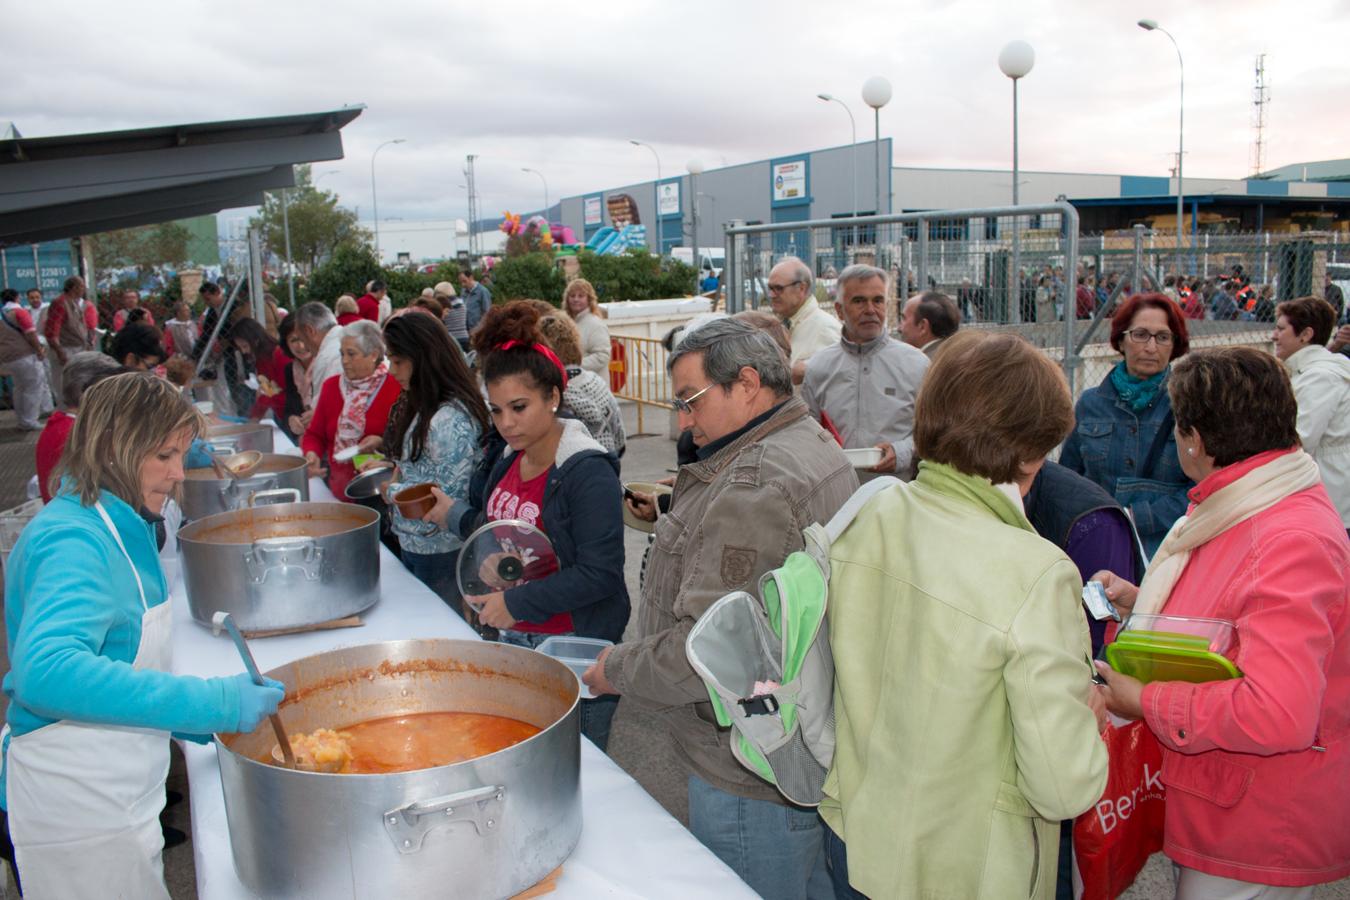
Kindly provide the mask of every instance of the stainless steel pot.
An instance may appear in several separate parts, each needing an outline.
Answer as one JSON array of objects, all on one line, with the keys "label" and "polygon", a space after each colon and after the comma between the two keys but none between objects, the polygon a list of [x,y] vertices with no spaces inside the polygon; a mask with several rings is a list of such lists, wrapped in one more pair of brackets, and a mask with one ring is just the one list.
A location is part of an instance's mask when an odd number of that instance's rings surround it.
[{"label": "stainless steel pot", "polygon": [[250,734],[216,736],[234,865],[245,887],[258,896],[273,898],[326,897],[336,898],[409,897],[506,898],[539,881],[570,856],[580,837],[578,681],[565,665],[527,649],[476,641],[424,640],[391,642],[341,649],[301,659],[265,674],[287,684],[287,698],[280,712],[290,735],[325,727],[341,728],[374,718],[424,712],[459,711],[509,716],[544,729],[533,737],[499,752],[456,764],[409,772],[378,775],[343,775],[291,770],[259,761],[269,757],[276,738],[266,722]]},{"label": "stainless steel pot", "polygon": [[246,507],[251,494],[283,488],[298,490],[301,501],[309,501],[306,460],[298,456],[266,453],[254,474],[240,479],[220,478],[211,467],[186,470],[181,492],[181,506],[185,519],[193,521],[212,515]]},{"label": "stainless steel pot", "polygon": [[355,614],[373,605],[379,598],[379,515],[375,511],[349,503],[300,502],[299,492],[291,488],[254,494],[253,501],[283,497],[291,501],[212,515],[194,522],[178,531],[179,551],[190,612],[197,621],[209,626],[216,611],[230,612],[241,630],[287,629],[326,622]]},{"label": "stainless steel pot", "polygon": [[209,426],[202,440],[220,450],[229,450],[233,452],[255,450],[265,453],[274,453],[274,429],[269,425],[257,422],[217,425]]}]

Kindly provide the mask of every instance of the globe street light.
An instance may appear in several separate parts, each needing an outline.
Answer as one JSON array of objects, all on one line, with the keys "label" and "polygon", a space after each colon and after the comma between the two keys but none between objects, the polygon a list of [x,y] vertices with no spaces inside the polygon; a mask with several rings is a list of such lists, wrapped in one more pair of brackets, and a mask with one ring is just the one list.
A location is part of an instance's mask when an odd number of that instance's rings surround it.
[{"label": "globe street light", "polygon": [[879,112],[892,98],[892,88],[890,82],[882,76],[873,76],[866,81],[862,88],[862,98],[866,104],[874,109],[874,148],[876,163],[876,185],[875,214],[879,215],[883,213],[882,202],[882,174],[879,135]]},{"label": "globe street light", "polygon": [[690,177],[690,186],[689,190],[691,215],[691,241],[693,245],[692,259],[696,274],[695,286],[697,287],[701,271],[701,255],[698,240],[698,222],[696,177],[704,172],[704,167],[702,161],[698,159],[691,159],[685,164]]},{"label": "globe street light", "polygon": [[549,198],[547,181],[544,175],[540,171],[530,168],[521,168],[522,172],[535,174],[540,177],[544,187],[544,197],[545,201],[544,208],[544,216],[547,220],[549,213]]},{"label": "globe street light", "polygon": [[[1013,118],[1012,203],[1015,208],[1020,203],[1019,190],[1020,179],[1018,153],[1018,114],[1017,91],[1018,81],[1033,69],[1035,58],[1034,50],[1027,42],[1016,40],[1007,44],[999,54],[998,64],[1003,74],[1011,79],[1013,90]],[[1009,322],[1021,323],[1021,295],[1022,279],[1020,269],[1020,222],[1014,212],[1012,242],[1012,269],[1009,293]]]},{"label": "globe street light", "polygon": [[1176,228],[1177,233],[1176,256],[1176,275],[1180,277],[1182,268],[1183,212],[1183,165],[1184,143],[1184,62],[1179,46],[1171,34],[1154,20],[1142,19],[1136,24],[1146,31],[1159,31],[1168,37],[1177,53],[1179,65],[1179,123],[1177,167]]},{"label": "globe street light", "polygon": [[401,138],[386,141],[379,145],[372,154],[371,163],[372,203],[374,215],[376,252],[377,260],[382,266],[382,258],[380,249],[378,206],[376,186],[376,176],[375,163],[377,154],[383,147],[393,144],[399,144],[407,141]]},{"label": "globe street light", "polygon": [[821,93],[816,96],[822,101],[839,103],[844,108],[850,120],[851,132],[851,145],[853,192],[852,214],[856,217],[858,212],[857,191],[857,150],[856,123],[849,107],[844,101],[827,93]]},{"label": "globe street light", "polygon": [[999,54],[998,63],[1003,74],[1011,79],[1013,90],[1013,161],[1012,202],[1014,206],[1019,204],[1018,133],[1018,118],[1017,85],[1019,79],[1026,76],[1034,66],[1035,56],[1033,48],[1025,42],[1019,40],[1008,43]]}]

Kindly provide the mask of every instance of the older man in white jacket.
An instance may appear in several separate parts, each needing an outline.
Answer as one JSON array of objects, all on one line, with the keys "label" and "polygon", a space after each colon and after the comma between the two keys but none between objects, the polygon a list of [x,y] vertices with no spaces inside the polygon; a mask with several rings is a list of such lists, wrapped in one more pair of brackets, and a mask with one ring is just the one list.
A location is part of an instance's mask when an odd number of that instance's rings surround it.
[{"label": "older man in white jacket", "polygon": [[930,361],[921,350],[888,336],[887,311],[890,297],[886,271],[873,266],[860,264],[847,267],[839,276],[835,308],[843,322],[842,335],[836,343],[815,353],[807,363],[801,396],[814,416],[825,413],[844,441],[845,449],[880,448],[881,461],[868,469],[875,473],[896,474],[905,479],[912,478],[914,409],[918,391]]}]

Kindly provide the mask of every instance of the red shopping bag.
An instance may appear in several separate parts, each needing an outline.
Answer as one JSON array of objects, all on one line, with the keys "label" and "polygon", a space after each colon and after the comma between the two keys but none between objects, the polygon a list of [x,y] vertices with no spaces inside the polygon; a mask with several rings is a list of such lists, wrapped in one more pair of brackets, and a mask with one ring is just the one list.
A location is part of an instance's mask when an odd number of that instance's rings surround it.
[{"label": "red shopping bag", "polygon": [[1075,868],[1075,895],[1087,900],[1114,900],[1130,886],[1151,855],[1162,849],[1165,802],[1165,789],[1160,777],[1162,749],[1144,721],[1134,721],[1119,727],[1109,726],[1103,736],[1109,755],[1109,773],[1105,791],[1100,801],[1074,821],[1073,844]]}]

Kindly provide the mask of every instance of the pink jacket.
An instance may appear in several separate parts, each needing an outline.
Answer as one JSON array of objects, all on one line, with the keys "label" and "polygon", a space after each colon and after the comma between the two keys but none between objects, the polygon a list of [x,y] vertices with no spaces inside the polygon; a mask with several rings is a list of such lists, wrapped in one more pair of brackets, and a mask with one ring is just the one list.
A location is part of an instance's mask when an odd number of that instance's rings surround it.
[{"label": "pink jacket", "polygon": [[[1205,684],[1154,682],[1142,692],[1146,721],[1163,746],[1162,780],[1168,785],[1164,851],[1175,862],[1217,876],[1277,886],[1304,886],[1350,877],[1350,541],[1322,485],[1294,494],[1194,550],[1164,610],[1168,614],[1223,618],[1236,622],[1238,645],[1232,657],[1244,677]],[[1272,455],[1264,454],[1214,473],[1189,492],[1196,504]]]}]

